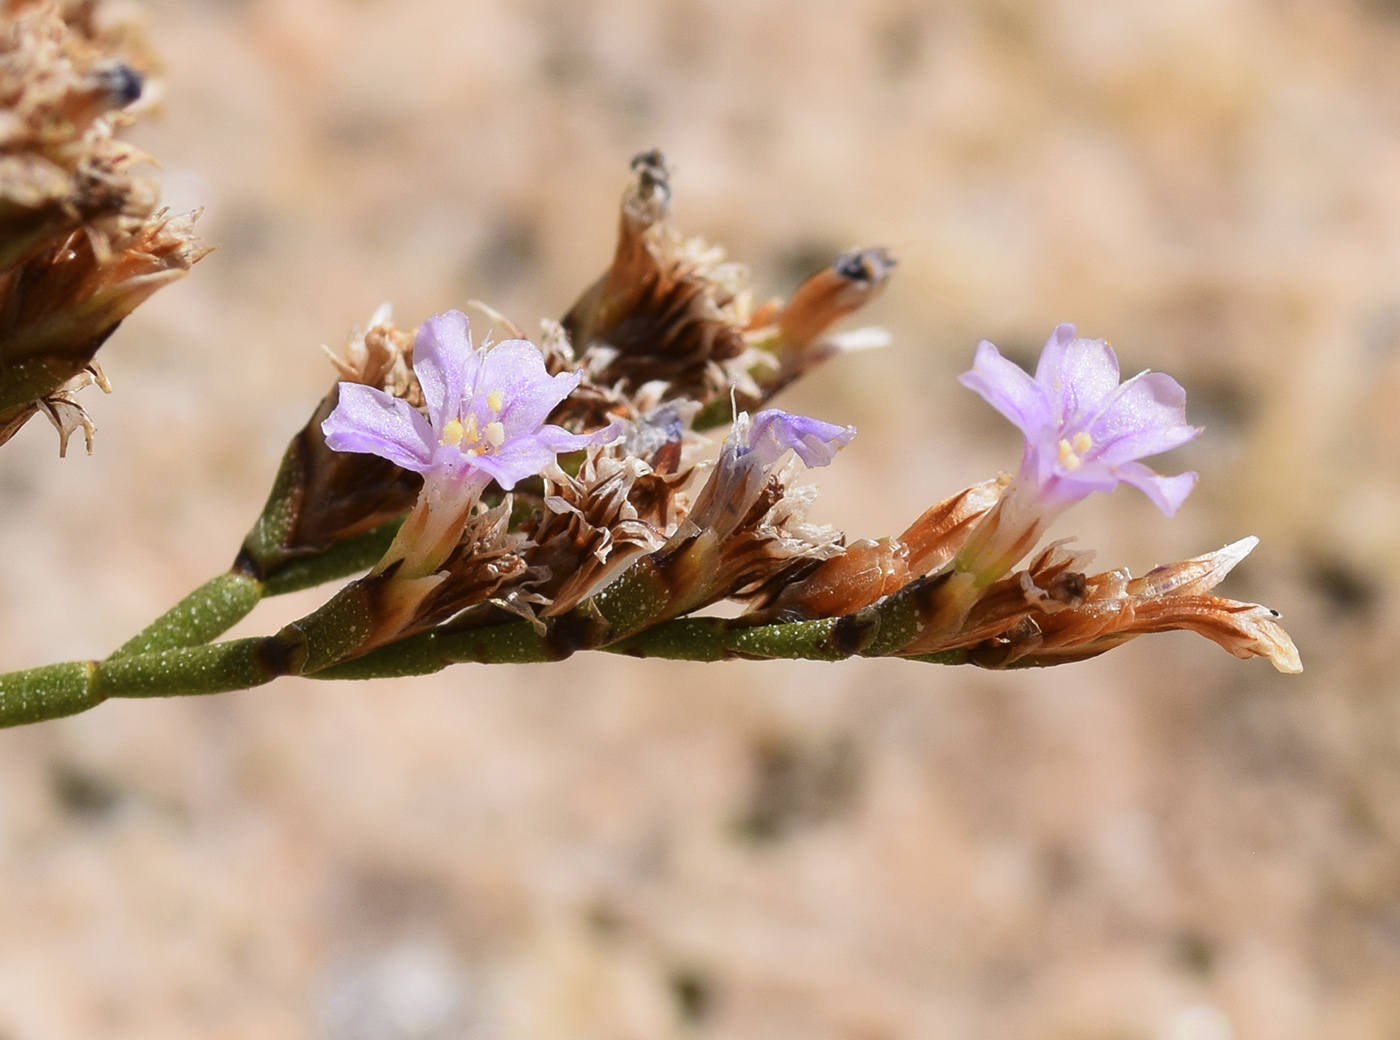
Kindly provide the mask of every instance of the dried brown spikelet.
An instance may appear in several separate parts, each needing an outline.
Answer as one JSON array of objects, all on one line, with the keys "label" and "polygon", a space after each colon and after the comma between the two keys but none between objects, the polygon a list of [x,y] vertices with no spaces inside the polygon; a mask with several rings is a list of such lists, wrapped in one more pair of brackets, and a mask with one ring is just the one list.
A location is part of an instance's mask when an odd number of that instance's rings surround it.
[{"label": "dried brown spikelet", "polygon": [[684,614],[727,597],[765,604],[781,588],[809,574],[824,561],[843,553],[844,535],[835,528],[807,523],[806,514],[817,492],[812,486],[788,487],[786,474],[758,475],[762,486],[748,489],[721,486],[719,466],[696,498],[695,506],[666,544],[645,561],[668,591],[671,607],[667,615]]},{"label": "dried brown spikelet", "polygon": [[767,600],[760,600],[763,617],[787,620],[806,620],[854,613],[901,589],[915,577],[939,570],[956,555],[972,525],[996,503],[1004,486],[997,480],[972,486],[928,509],[899,538],[863,539],[846,546],[843,553],[826,560],[807,577],[770,591]]},{"label": "dried brown spikelet", "polygon": [[[748,343],[762,353],[750,354],[751,366],[747,373],[750,382],[738,382],[737,404],[746,410],[758,408],[799,377],[837,355],[868,343],[823,336],[832,325],[869,303],[881,294],[897,262],[885,248],[871,247],[844,253],[826,268],[811,276],[797,288],[788,302],[772,301],[754,313],[745,335]],[[869,341],[869,345],[883,341],[883,335],[877,340]]]},{"label": "dried brown spikelet", "polygon": [[[517,585],[530,578],[530,568],[522,553],[524,540],[508,533],[512,500],[508,494],[497,506],[473,517],[468,521],[458,545],[438,573],[416,582],[391,582],[389,586],[421,584],[430,589],[409,616],[400,619],[398,630],[385,632],[370,645],[376,645],[409,635],[445,621],[469,608],[485,604],[512,585]],[[364,582],[374,582],[378,575],[372,575]]]}]

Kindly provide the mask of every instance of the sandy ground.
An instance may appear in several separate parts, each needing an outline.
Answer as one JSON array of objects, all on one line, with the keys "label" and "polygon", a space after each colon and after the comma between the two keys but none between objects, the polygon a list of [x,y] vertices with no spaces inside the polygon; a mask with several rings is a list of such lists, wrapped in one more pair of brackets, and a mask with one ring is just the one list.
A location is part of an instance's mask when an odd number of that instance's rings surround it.
[{"label": "sandy ground", "polygon": [[[1290,678],[1184,635],[1148,639],[1081,666],[1009,675],[890,662],[685,665],[579,658],[555,666],[457,668],[415,681],[332,685],[298,681],[196,701],[111,703],[80,717],[0,734],[0,1038],[749,1038],[1121,1040],[1378,1040],[1400,1036],[1400,683],[1386,672],[1400,629],[1400,9],[1390,0],[940,0],[933,2],[534,0],[518,3],[154,0],[144,9],[149,40],[165,61],[163,104],[131,136],[160,157],[170,205],[206,208],[200,227],[219,250],[130,318],[101,354],[117,393],[88,403],[100,426],[95,456],[56,459],[53,432],[36,421],[0,453],[0,668],[102,655],[228,561],[260,506],[279,454],[333,378],[321,352],[387,299],[405,324],[479,296],[525,324],[560,314],[606,262],[629,156],[660,145],[674,162],[677,222],[728,248],[767,290],[782,293],[844,246],[886,244],[902,265],[869,317],[894,333],[893,347],[835,363],[784,398],[785,406],[860,427],[861,436],[820,479],[819,517],[861,537],[893,533],[936,498],[1016,464],[1017,434],[955,381],[982,336],[1027,359],[1059,320],[1113,341],[1127,370],[1156,367],[1178,376],[1207,435],[1161,465],[1201,472],[1199,489],[1172,522],[1129,490],[1082,505],[1055,529],[1138,571],[1255,533],[1264,541],[1224,590],[1281,608],[1309,670]],[[317,605],[314,592],[264,604],[238,631],[265,632]]]}]

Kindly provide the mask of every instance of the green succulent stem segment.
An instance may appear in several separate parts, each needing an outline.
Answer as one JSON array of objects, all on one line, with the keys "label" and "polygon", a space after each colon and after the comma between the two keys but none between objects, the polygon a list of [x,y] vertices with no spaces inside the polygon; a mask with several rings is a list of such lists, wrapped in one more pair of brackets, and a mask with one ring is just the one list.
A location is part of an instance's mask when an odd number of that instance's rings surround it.
[{"label": "green succulent stem segment", "polygon": [[262,598],[294,592],[348,576],[372,566],[387,549],[402,520],[393,520],[353,539],[338,543],[319,555],[293,561],[262,582],[237,566],[200,586],[113,653],[111,659],[179,647],[204,645],[219,637],[252,611]]},{"label": "green succulent stem segment", "polygon": [[76,661],[0,674],[0,726],[16,726],[79,713],[112,698],[133,698],[199,695],[245,689],[271,681],[280,674],[260,654],[262,639],[245,639],[205,646],[181,647],[111,658],[104,662]]},{"label": "green succulent stem segment", "polygon": [[212,579],[190,593],[139,633],[116,650],[108,661],[173,648],[203,645],[220,636],[250,612],[264,595],[263,582],[234,570]]},{"label": "green succulent stem segment", "polygon": [[[285,675],[308,674],[311,678],[352,680],[430,674],[456,663],[540,663],[562,660],[575,651],[568,645],[578,630],[565,628],[541,633],[531,622],[522,621],[458,631],[439,629],[422,633],[356,658],[309,672],[307,666],[327,656],[296,637],[295,625],[273,636],[117,654],[102,662],[75,661],[0,675],[0,726],[14,726],[80,713],[109,699],[203,695],[251,688]],[[741,619],[683,617],[661,623],[617,641],[590,647],[621,655],[707,662],[734,659],[802,659],[831,661],[856,656],[885,656],[878,652],[879,609],[873,608],[840,618],[756,625]],[[960,664],[963,654],[954,652],[915,658],[935,663]]]}]

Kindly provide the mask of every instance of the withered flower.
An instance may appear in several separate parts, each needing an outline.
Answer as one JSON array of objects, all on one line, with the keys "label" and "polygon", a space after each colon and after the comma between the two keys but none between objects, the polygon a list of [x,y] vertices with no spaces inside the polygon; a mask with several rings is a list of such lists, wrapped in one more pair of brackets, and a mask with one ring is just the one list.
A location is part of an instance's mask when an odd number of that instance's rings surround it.
[{"label": "withered flower", "polygon": [[640,457],[602,449],[591,452],[576,477],[556,468],[546,471],[545,494],[539,515],[521,528],[529,540],[528,560],[538,577],[534,590],[546,604],[541,616],[563,615],[602,587],[635,558],[660,549],[686,512],[686,503],[679,491],[691,477],[690,469],[679,473],[659,472]]},{"label": "withered flower", "polygon": [[629,397],[646,383],[662,383],[662,400],[684,397],[704,403],[726,392],[733,378],[724,367],[748,348],[742,333],[748,322],[751,299],[742,267],[724,261],[722,251],[695,239],[686,240],[666,222],[671,194],[668,167],[659,150],[636,155],[632,163],[635,179],[624,194],[617,245],[611,267],[572,307],[561,323],[591,382]]},{"label": "withered flower", "polygon": [[841,551],[842,536],[836,529],[808,524],[804,518],[816,491],[809,486],[789,487],[790,474],[779,473],[780,464],[790,451],[798,462],[809,467],[826,466],[855,435],[855,429],[773,409],[758,413],[751,421],[746,413],[738,415],[721,449],[720,457],[695,499],[694,506],[662,548],[641,561],[667,590],[666,616],[684,614],[724,597],[769,599],[772,594],[764,589],[783,586]]},{"label": "withered flower", "polygon": [[[878,329],[827,338],[823,335],[831,325],[878,296],[896,262],[884,248],[850,251],[801,285],[787,304],[774,300],[756,309],[744,267],[724,260],[723,251],[695,238],[686,239],[669,224],[670,176],[663,154],[651,150],[633,158],[634,180],[623,197],[618,241],[611,267],[570,309],[560,328],[572,348],[568,367],[578,366],[586,375],[581,388],[552,419],[564,424],[577,417],[595,425],[612,416],[683,398],[703,407],[696,425],[706,429],[732,420],[731,400],[741,409],[756,410],[797,377],[841,352],[886,342]],[[551,361],[551,372],[565,366]]]}]

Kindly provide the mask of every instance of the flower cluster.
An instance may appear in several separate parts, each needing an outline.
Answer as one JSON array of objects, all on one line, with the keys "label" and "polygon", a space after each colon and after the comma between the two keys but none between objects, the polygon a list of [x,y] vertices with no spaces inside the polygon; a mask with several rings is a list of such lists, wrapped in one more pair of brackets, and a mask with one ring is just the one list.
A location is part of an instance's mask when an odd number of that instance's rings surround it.
[{"label": "flower cluster", "polygon": [[[849,542],[842,533],[804,520],[815,489],[791,482],[799,469],[826,466],[856,430],[769,407],[740,412],[739,404],[761,405],[812,362],[840,353],[821,337],[822,321],[877,290],[894,263],[882,249],[850,253],[798,291],[792,304],[750,312],[729,268],[660,232],[670,194],[660,157],[648,155],[625,202],[615,265],[548,334],[544,351],[519,337],[477,351],[466,316],[453,310],[425,321],[412,344],[412,373],[392,349],[370,365],[368,334],[357,374],[372,366],[377,378],[340,383],[338,403],[319,428],[329,449],[377,455],[423,480],[417,503],[370,575],[341,594],[368,618],[341,661],[425,630],[458,639],[524,619],[555,655],[614,645],[635,652],[670,652],[666,624],[724,598],[748,604],[748,613],[724,624],[734,653],[797,653],[776,634],[814,624],[825,634],[800,655],[885,654],[1004,667],[1059,663],[1091,656],[1144,632],[1178,628],[1197,630],[1242,656],[1264,655],[1285,671],[1298,668],[1297,653],[1270,611],[1214,597],[1209,591],[1252,546],[1253,540],[1134,579],[1121,570],[1092,575],[1083,569],[1090,555],[1054,547],[1031,555],[1055,517],[1090,494],[1130,483],[1172,516],[1195,485],[1195,473],[1161,476],[1141,460],[1187,443],[1202,432],[1185,420],[1183,387],[1166,374],[1145,372],[1123,382],[1113,349],[1062,324],[1051,334],[1032,377],[984,341],[962,381],[1022,430],[1025,450],[1014,476],[973,486],[932,507],[899,536]],[[735,410],[715,462],[699,460],[701,426],[722,415]],[[561,469],[559,456],[582,452],[582,463]],[[325,616],[343,624],[343,601]]]}]

